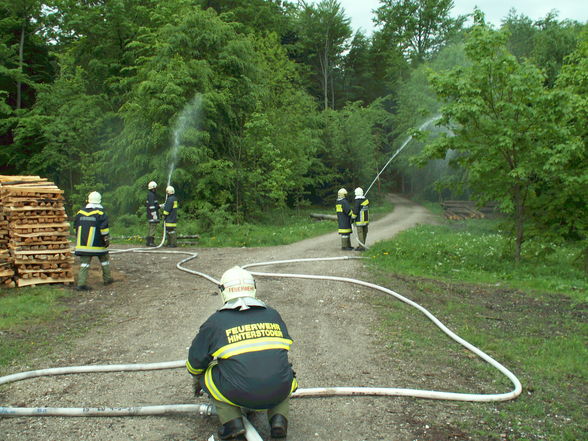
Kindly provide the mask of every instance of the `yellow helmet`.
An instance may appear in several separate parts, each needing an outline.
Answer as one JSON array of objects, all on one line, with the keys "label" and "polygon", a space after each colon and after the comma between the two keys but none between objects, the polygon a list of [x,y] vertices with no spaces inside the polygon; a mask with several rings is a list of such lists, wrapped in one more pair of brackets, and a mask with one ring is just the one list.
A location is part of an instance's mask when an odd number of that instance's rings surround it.
[{"label": "yellow helmet", "polygon": [[167,186],[166,191],[167,194],[171,194],[170,195],[175,193],[175,191],[174,187],[170,185],[171,186]]},{"label": "yellow helmet", "polygon": [[357,187],[354,191],[356,197],[360,197],[364,195],[363,189],[361,187]]},{"label": "yellow helmet", "polygon": [[157,187],[157,183],[154,181],[150,181],[148,184],[148,188],[149,190],[154,189]]},{"label": "yellow helmet", "polygon": [[344,188],[342,188],[338,190],[338,195],[337,193],[338,198],[344,198],[347,194],[347,190]]},{"label": "yellow helmet", "polygon": [[256,298],[256,285],[252,275],[249,271],[245,270],[238,266],[234,266],[225,272],[221,278],[219,287],[221,296],[223,303],[226,303],[230,300],[240,297],[249,297]]}]

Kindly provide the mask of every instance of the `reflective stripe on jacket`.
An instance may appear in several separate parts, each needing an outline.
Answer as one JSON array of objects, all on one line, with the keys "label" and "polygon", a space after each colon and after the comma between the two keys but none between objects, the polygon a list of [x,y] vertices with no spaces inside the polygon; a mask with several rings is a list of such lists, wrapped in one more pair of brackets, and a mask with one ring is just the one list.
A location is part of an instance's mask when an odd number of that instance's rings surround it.
[{"label": "reflective stripe on jacket", "polygon": [[169,195],[166,200],[163,209],[163,214],[165,221],[165,227],[177,227],[177,220],[178,216],[177,215],[178,203],[177,199],[175,195]]},{"label": "reflective stripe on jacket", "polygon": [[87,207],[78,211],[74,220],[74,227],[76,231],[76,240],[75,255],[85,255],[96,256],[109,253],[108,252],[104,237],[109,235],[108,219],[102,208]]},{"label": "reflective stripe on jacket", "polygon": [[186,366],[189,372],[194,375],[204,375],[204,388],[216,400],[238,406],[254,409],[270,409],[284,400],[298,387],[288,357],[288,352],[292,343],[285,324],[276,310],[267,306],[263,307],[253,306],[246,310],[224,309],[216,312],[202,325],[189,350]]},{"label": "reflective stripe on jacket", "polygon": [[364,196],[360,197],[356,197],[354,201],[352,218],[357,226],[364,226],[369,224],[369,200]]},{"label": "reflective stripe on jacket", "polygon": [[351,222],[352,210],[349,203],[346,198],[342,198],[336,200],[336,209],[338,221],[338,234],[347,234],[352,232]]}]

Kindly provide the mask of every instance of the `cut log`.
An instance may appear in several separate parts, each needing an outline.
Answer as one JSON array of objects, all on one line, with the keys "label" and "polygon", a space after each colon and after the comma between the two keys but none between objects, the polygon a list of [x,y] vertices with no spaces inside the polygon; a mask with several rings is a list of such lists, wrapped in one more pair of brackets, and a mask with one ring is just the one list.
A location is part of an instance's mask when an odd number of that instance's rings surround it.
[{"label": "cut log", "polygon": [[310,217],[313,218],[321,220],[337,220],[337,216],[336,215],[322,214],[312,213],[311,212]]}]

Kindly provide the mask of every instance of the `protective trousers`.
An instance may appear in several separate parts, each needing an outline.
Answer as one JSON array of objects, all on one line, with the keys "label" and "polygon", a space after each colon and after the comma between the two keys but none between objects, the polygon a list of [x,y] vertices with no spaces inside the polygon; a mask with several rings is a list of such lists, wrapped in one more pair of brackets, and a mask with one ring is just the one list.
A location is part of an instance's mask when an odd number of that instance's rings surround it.
[{"label": "protective trousers", "polygon": [[[78,281],[77,286],[86,286],[91,260],[93,256],[80,256],[80,268],[78,276]],[[109,254],[103,254],[97,256],[101,264],[102,270],[103,282],[106,284],[112,282],[111,270],[110,269]]]},{"label": "protective trousers", "polygon": [[146,238],[146,246],[155,246],[154,238],[155,236],[158,223],[156,222],[148,222],[148,234]]},{"label": "protective trousers", "polygon": [[[227,403],[218,401],[211,397],[211,401],[215,406],[220,423],[223,424],[236,418],[241,417],[242,411],[240,407],[234,406]],[[288,419],[289,413],[289,397],[276,406],[268,410],[268,418],[271,419],[276,414],[281,414]]]}]

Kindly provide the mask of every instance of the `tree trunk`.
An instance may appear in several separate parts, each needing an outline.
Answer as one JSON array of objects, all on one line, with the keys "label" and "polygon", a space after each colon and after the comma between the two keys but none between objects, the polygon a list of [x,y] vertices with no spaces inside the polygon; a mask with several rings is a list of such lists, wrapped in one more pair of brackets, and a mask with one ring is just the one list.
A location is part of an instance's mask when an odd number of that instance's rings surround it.
[{"label": "tree trunk", "polygon": [[[23,21],[21,29],[20,41],[19,48],[19,70],[21,74],[23,73],[24,59],[24,46],[26,26],[26,21]],[[22,82],[18,78],[16,85],[16,91],[17,95],[16,100],[16,108],[17,110],[21,109],[22,103]]]},{"label": "tree trunk", "polygon": [[524,239],[524,200],[521,190],[519,186],[515,186],[515,192],[514,190],[515,198],[515,261],[519,264],[521,257],[521,252],[522,246]]}]

